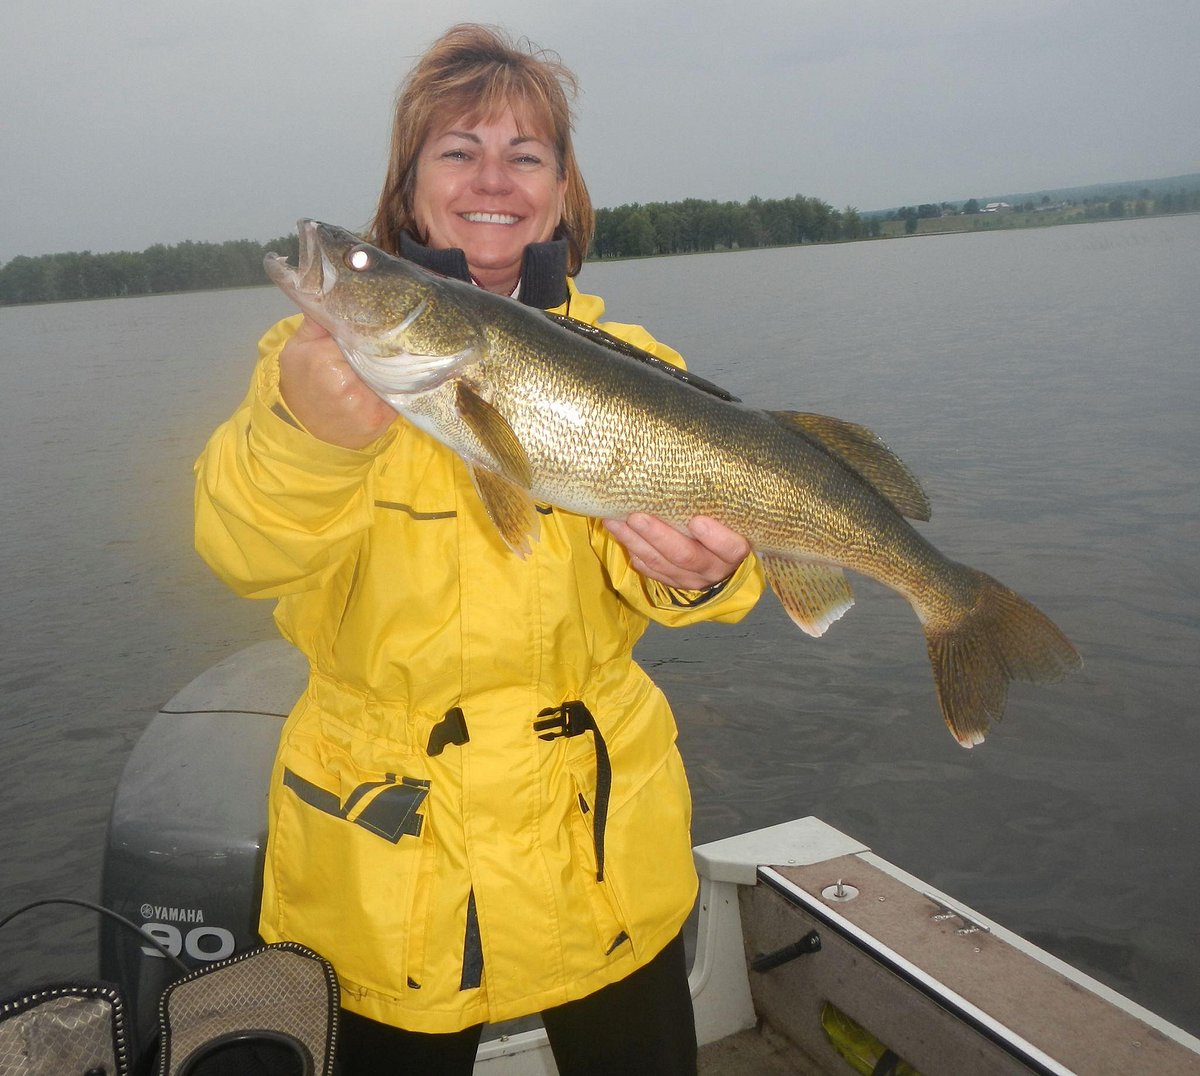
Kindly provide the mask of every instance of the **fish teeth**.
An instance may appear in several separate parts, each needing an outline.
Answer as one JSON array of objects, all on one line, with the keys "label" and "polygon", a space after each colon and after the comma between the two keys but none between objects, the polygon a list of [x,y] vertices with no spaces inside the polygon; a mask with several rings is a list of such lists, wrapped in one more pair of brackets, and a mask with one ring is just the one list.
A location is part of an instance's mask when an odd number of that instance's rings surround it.
[{"label": "fish teeth", "polygon": [[461,215],[469,222],[512,225],[517,223],[520,218],[514,215],[498,213],[470,212]]}]

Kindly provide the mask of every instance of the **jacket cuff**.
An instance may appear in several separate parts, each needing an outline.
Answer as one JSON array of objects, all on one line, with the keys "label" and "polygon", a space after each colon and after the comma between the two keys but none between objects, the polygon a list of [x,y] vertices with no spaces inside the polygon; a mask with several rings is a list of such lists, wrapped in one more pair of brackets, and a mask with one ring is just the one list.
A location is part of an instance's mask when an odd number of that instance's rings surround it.
[{"label": "jacket cuff", "polygon": [[667,587],[667,593],[673,605],[683,608],[694,608],[708,602],[723,590],[728,585],[732,577],[726,579],[702,589],[693,590],[671,587]]},{"label": "jacket cuff", "polygon": [[723,599],[734,594],[756,570],[757,560],[751,552],[728,578],[708,587],[696,590],[672,587],[653,581],[649,581],[657,593],[660,605],[665,608],[693,609],[710,604],[716,606],[722,604]]}]

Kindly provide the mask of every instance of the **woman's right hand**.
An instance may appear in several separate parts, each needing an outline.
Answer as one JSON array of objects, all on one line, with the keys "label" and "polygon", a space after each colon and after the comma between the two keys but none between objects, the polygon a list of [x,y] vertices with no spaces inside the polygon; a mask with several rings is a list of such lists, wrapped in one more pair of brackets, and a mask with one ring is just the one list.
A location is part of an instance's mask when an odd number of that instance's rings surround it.
[{"label": "woman's right hand", "polygon": [[361,380],[346,360],[333,338],[322,326],[306,317],[279,354],[280,391],[287,408],[308,431],[323,441],[346,448],[361,449],[382,435],[396,418],[396,412]]}]

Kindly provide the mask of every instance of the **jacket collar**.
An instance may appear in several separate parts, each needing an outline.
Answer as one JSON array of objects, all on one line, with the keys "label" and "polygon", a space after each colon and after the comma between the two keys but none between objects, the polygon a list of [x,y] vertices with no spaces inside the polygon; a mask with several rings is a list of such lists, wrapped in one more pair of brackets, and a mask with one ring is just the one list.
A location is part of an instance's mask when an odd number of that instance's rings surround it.
[{"label": "jacket collar", "polygon": [[[568,243],[566,239],[556,239],[548,242],[527,245],[523,255],[522,270],[517,298],[523,304],[545,310],[555,308],[567,302],[569,295],[567,280]],[[400,232],[400,256],[434,272],[467,282],[472,280],[464,253],[461,249],[433,249],[420,244],[406,232]]]}]

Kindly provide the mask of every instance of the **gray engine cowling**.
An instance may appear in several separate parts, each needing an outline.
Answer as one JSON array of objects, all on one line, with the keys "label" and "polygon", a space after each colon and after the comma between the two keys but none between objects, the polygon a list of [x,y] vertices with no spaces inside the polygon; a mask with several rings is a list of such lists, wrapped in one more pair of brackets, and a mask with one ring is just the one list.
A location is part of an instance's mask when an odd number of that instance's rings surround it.
[{"label": "gray engine cowling", "polygon": [[[131,752],[115,795],[104,853],[101,903],[143,928],[193,969],[261,944],[257,933],[269,776],[283,719],[303,690],[307,669],[303,657],[285,642],[267,642],[245,649],[201,674],[167,703],[151,722]],[[139,1053],[153,1041],[161,990],[180,973],[161,953],[106,918],[100,926],[100,974],[121,987],[132,1009]]]}]

